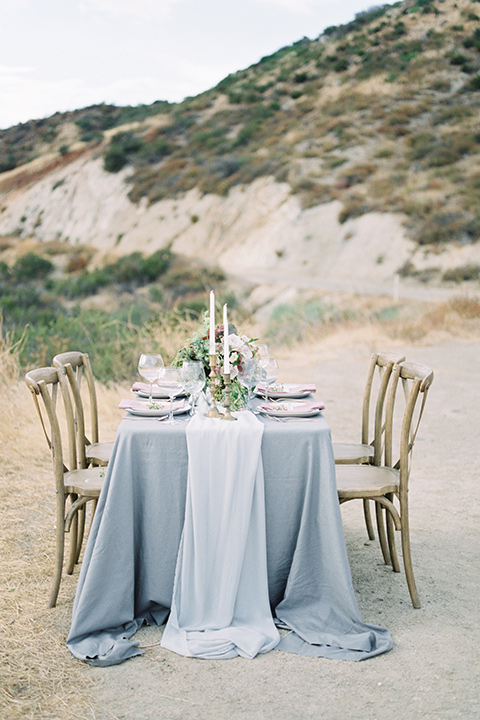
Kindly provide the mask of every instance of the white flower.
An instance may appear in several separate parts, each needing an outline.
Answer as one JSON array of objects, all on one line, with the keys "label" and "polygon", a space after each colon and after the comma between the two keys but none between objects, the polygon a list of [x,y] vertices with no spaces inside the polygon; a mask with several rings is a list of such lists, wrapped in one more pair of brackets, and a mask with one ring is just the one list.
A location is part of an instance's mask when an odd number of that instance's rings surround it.
[{"label": "white flower", "polygon": [[245,359],[249,359],[253,357],[252,351],[248,342],[248,338],[245,336],[238,337],[240,336],[234,334],[230,334],[228,338],[229,345],[232,350],[239,352],[241,356]]}]

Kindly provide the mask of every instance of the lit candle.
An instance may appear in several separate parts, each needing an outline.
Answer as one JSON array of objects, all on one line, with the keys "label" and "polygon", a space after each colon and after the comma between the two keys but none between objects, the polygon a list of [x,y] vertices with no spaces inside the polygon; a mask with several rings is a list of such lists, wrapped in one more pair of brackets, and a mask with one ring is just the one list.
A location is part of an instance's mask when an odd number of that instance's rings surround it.
[{"label": "lit candle", "polygon": [[229,352],[228,333],[227,303],[223,305],[223,314],[224,336],[224,374],[229,374],[230,372]]},{"label": "lit candle", "polygon": [[210,324],[210,333],[209,354],[214,356],[215,352],[215,296],[213,290],[210,293],[210,312],[209,316]]}]

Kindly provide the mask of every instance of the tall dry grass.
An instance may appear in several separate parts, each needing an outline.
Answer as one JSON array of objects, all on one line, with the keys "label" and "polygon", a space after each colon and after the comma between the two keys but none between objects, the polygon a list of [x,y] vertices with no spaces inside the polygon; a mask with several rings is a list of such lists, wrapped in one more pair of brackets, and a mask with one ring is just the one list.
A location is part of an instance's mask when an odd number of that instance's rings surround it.
[{"label": "tall dry grass", "polygon": [[[98,683],[95,670],[77,661],[65,648],[78,574],[78,567],[72,576],[63,576],[57,608],[47,609],[54,558],[54,527],[55,501],[50,457],[34,406],[22,378],[18,360],[19,346],[13,345],[7,334],[0,340],[0,505],[2,512],[0,535],[1,594],[0,615],[0,716],[12,720],[69,720],[73,717],[92,720],[96,717],[89,701]],[[475,299],[460,297],[435,305],[408,305],[393,312],[388,300],[356,299],[350,296],[338,299],[339,307],[347,306],[355,312],[342,321],[310,329],[299,345],[279,353],[285,364],[282,371],[288,374],[288,362],[294,367],[296,358],[307,349],[321,358],[331,344],[346,346],[363,342],[380,343],[385,349],[390,342],[397,347],[403,343],[432,343],[457,337],[479,341],[480,337],[480,303]],[[112,439],[121,416],[117,402],[130,390],[127,385],[110,387],[98,385],[102,441]],[[190,334],[192,326],[186,323],[157,325],[148,329],[154,340],[161,342],[169,359]],[[254,334],[261,337],[264,329],[257,327]],[[247,332],[253,328],[241,327]]]}]

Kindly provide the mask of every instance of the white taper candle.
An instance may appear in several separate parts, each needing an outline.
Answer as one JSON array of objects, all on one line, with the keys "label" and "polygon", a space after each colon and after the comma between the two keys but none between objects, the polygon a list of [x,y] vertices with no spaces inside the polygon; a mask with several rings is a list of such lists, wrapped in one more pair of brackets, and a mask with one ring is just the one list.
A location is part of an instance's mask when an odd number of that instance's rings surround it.
[{"label": "white taper candle", "polygon": [[215,296],[213,290],[210,293],[210,312],[209,316],[210,326],[210,331],[209,354],[214,356],[215,352]]},{"label": "white taper candle", "polygon": [[224,304],[223,309],[223,314],[224,336],[224,374],[229,374],[230,372],[229,350],[228,335],[228,325],[227,308],[227,304]]}]

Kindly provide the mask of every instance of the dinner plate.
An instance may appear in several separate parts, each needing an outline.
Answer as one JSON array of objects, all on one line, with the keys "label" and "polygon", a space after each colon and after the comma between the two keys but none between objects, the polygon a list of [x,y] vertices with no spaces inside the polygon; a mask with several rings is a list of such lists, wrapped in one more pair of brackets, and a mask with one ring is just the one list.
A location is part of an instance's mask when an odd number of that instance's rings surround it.
[{"label": "dinner plate", "polygon": [[[295,398],[300,399],[309,396],[313,392],[308,390],[296,390],[296,388],[302,387],[302,385],[294,384],[282,383],[283,390],[276,390],[268,391],[268,399]],[[260,397],[266,397],[265,391],[256,389],[255,394]],[[280,387],[275,385],[272,387]]]},{"label": "dinner plate", "polygon": [[295,417],[304,418],[313,417],[319,414],[321,411],[316,408],[302,408],[303,403],[284,402],[278,403],[278,407],[273,407],[269,410],[260,407],[260,412],[266,416],[277,417]]},{"label": "dinner plate", "polygon": [[[154,389],[152,392],[152,399],[169,399],[169,396],[165,392],[160,389],[156,390]],[[139,390],[134,393],[140,398],[149,398],[150,396],[149,391]],[[185,397],[186,393],[182,391],[173,397]]]},{"label": "dinner plate", "polygon": [[[132,415],[147,417],[159,417],[164,416],[169,414],[169,403],[165,403],[159,408],[126,408],[127,412]],[[174,409],[173,414],[176,415],[184,414],[190,410],[191,406],[188,402],[183,407]]]}]

